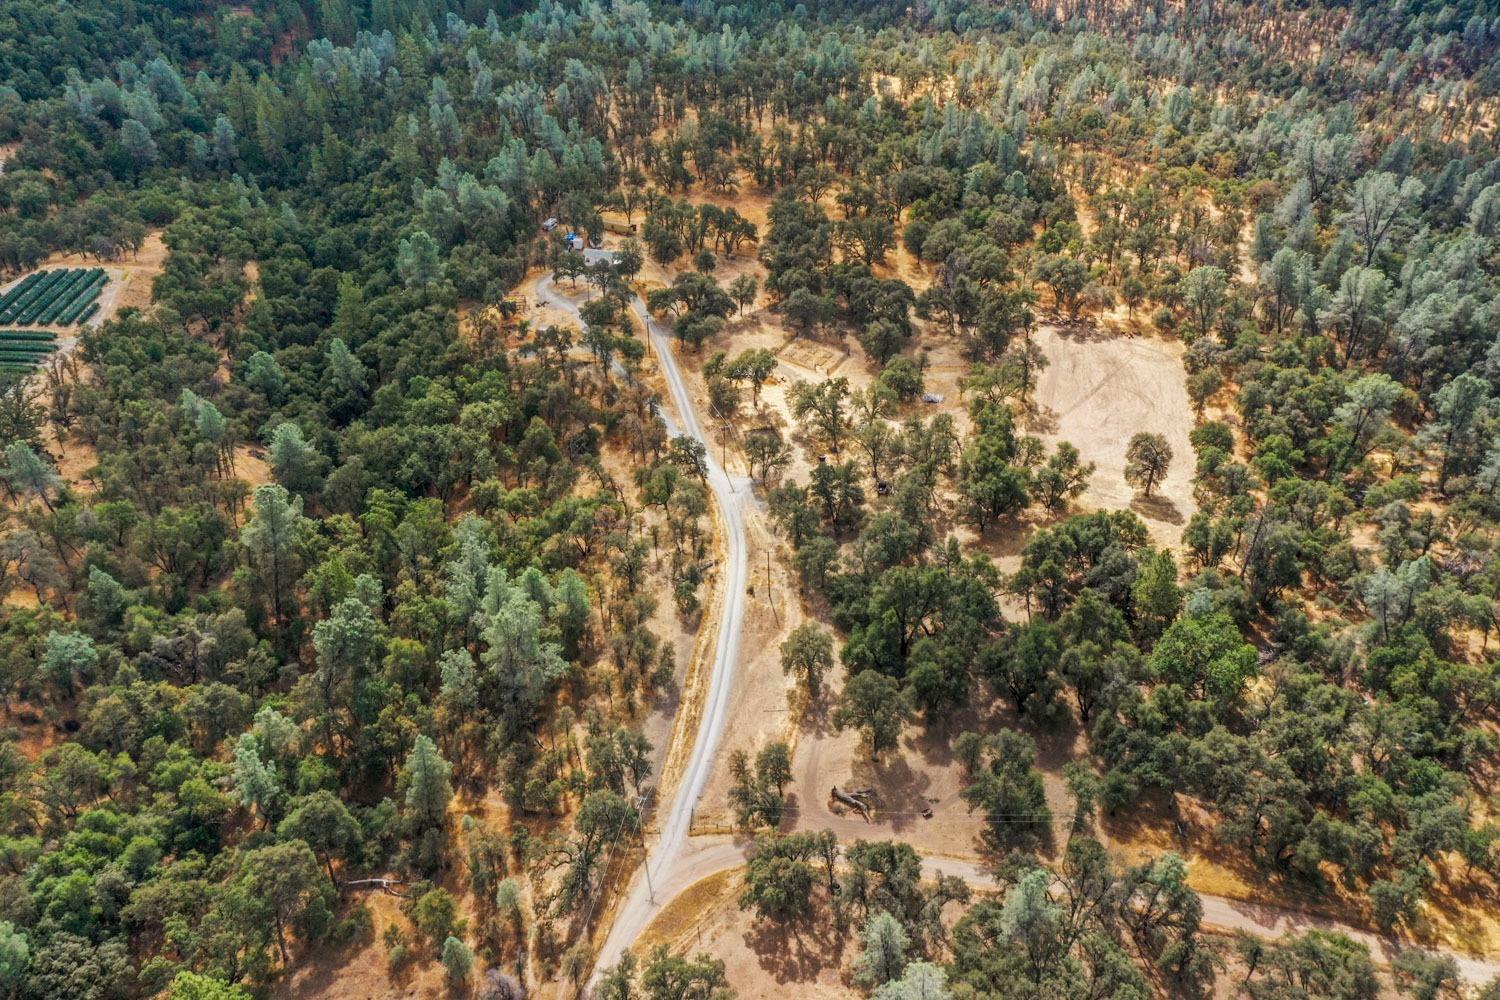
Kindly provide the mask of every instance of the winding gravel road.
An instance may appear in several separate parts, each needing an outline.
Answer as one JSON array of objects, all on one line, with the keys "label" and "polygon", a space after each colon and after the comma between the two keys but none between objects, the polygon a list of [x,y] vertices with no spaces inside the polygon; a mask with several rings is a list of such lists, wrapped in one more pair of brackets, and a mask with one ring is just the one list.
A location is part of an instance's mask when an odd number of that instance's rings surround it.
[{"label": "winding gravel road", "polygon": [[[689,833],[695,807],[709,778],[722,733],[739,650],[749,574],[743,508],[752,498],[750,478],[730,475],[715,459],[715,450],[700,425],[693,401],[672,353],[670,334],[650,316],[643,301],[636,295],[630,306],[645,328],[668,388],[676,418],[667,422],[672,433],[694,438],[704,445],[708,468],[708,485],[715,498],[723,528],[726,560],[722,568],[718,634],[696,737],[672,801],[660,819],[658,838],[648,848],[644,866],[650,872],[635,872],[596,964],[596,971],[614,964],[670,899],[697,879]],[[538,294],[549,303],[578,317],[578,304],[555,287],[550,276],[538,281]]]},{"label": "winding gravel road", "polygon": [[[672,434],[694,437],[705,446],[709,470],[708,483],[715,497],[724,529],[727,558],[722,579],[723,597],[714,659],[697,735],[675,795],[660,824],[660,834],[648,850],[643,868],[649,868],[649,881],[640,869],[633,876],[596,962],[590,991],[600,972],[617,962],[665,905],[696,882],[718,872],[743,865],[747,859],[745,847],[730,838],[715,835],[690,837],[694,809],[706,785],[726,720],[728,699],[737,663],[748,568],[743,516],[746,503],[753,502],[749,478],[730,475],[717,463],[671,349],[670,334],[652,318],[638,295],[632,302],[632,309],[645,327],[669,390],[676,416],[662,414]],[[1222,931],[1243,931],[1269,937],[1315,929],[1340,932],[1367,945],[1376,960],[1386,964],[1412,945],[1300,911],[1200,894],[1205,926]],[[923,865],[926,872],[958,875],[977,888],[994,887],[994,879],[979,860],[924,855]],[[1500,958],[1479,958],[1446,950],[1438,952],[1454,959],[1464,980],[1480,984],[1500,975]],[[578,304],[556,289],[550,276],[538,282],[538,295],[578,319]]]}]

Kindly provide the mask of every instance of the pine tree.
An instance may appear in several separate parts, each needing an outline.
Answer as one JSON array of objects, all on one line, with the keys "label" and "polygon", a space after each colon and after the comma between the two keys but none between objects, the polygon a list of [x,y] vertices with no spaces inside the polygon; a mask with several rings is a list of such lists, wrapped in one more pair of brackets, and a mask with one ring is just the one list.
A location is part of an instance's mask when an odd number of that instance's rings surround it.
[{"label": "pine tree", "polygon": [[276,803],[282,794],[280,780],[273,766],[262,759],[259,747],[253,735],[243,732],[236,743],[232,768],[236,799],[242,804],[258,812],[264,825],[269,827],[272,821]]},{"label": "pine tree", "polygon": [[276,479],[292,493],[313,493],[321,487],[323,480],[323,471],[327,463],[326,458],[307,442],[300,427],[289,420],[278,425],[273,432],[268,452],[271,467]]},{"label": "pine tree", "polygon": [[864,949],[855,964],[855,980],[868,987],[877,987],[900,977],[906,962],[906,953],[910,943],[909,937],[896,919],[885,910],[872,915],[867,923],[863,936]]},{"label": "pine tree", "polygon": [[5,450],[6,467],[0,473],[13,493],[22,496],[30,495],[40,499],[49,511],[54,509],[50,495],[60,487],[62,481],[51,464],[37,455],[33,449],[22,441],[14,441]]},{"label": "pine tree", "polygon": [[474,959],[472,950],[460,939],[451,935],[444,940],[440,959],[451,983],[461,983],[467,980],[473,969]]},{"label": "pine tree", "polygon": [[438,245],[427,232],[419,230],[410,237],[398,242],[397,273],[408,286],[426,287],[439,277],[441,269]]},{"label": "pine tree", "polygon": [[254,495],[254,513],[241,532],[241,542],[270,600],[272,624],[278,627],[283,625],[283,609],[297,575],[296,554],[305,519],[302,514],[302,498],[290,496],[285,487],[278,484],[268,484],[258,488]]},{"label": "pine tree", "polygon": [[408,816],[419,829],[439,829],[446,826],[448,805],[453,795],[450,781],[451,765],[440,756],[434,742],[425,735],[419,735],[406,759],[401,775],[401,785],[405,790],[404,801]]}]

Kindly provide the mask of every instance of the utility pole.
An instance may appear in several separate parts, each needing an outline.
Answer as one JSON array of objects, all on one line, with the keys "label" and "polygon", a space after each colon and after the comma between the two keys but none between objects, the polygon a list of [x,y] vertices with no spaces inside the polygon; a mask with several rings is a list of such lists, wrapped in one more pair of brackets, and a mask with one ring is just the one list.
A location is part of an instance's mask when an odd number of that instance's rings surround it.
[{"label": "utility pole", "polygon": [[732,493],[737,493],[737,489],[727,467],[727,440],[728,426],[727,419],[717,406],[710,401],[710,408],[714,415],[720,421],[721,466]]},{"label": "utility pole", "polygon": [[[651,903],[655,905],[654,887],[651,880],[649,850],[645,840],[646,831],[644,821],[640,826],[641,838],[643,853],[643,868],[648,886],[648,895]],[[638,794],[637,805],[638,813],[643,815],[646,797],[643,793]]]},{"label": "utility pole", "polygon": [[771,582],[771,547],[767,544],[766,551],[766,589],[768,602],[773,612],[773,616],[778,626],[780,625],[779,612],[776,607]]}]

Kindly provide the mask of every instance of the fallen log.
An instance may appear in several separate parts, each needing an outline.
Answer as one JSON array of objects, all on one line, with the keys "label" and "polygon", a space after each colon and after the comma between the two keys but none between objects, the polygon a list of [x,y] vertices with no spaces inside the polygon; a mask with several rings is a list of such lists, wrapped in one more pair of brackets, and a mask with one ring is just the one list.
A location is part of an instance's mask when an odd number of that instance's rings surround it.
[{"label": "fallen log", "polygon": [[858,797],[842,790],[836,785],[831,790],[831,796],[836,800],[860,812],[867,822],[871,821],[870,813],[868,804]]},{"label": "fallen log", "polygon": [[366,878],[346,881],[339,884],[339,888],[377,888],[390,895],[402,897],[402,893],[393,887],[404,883],[403,879],[383,878]]}]

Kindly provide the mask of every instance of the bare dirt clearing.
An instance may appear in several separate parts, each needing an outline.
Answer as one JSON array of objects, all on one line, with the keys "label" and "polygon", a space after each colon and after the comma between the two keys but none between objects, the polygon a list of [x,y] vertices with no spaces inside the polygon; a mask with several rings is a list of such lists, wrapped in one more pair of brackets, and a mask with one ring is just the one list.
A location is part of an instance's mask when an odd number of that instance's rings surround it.
[{"label": "bare dirt clearing", "polygon": [[370,909],[375,934],[342,948],[328,948],[303,960],[270,993],[278,1000],[393,1000],[397,998],[429,998],[433,1000],[451,995],[442,966],[430,956],[424,954],[416,957],[398,970],[392,970],[387,961],[388,950],[378,937],[388,925],[410,929],[410,922],[400,911],[401,900],[379,892],[360,893],[359,901]]},{"label": "bare dirt clearing", "polygon": [[[1003,726],[1031,731],[1006,710],[998,709],[984,717],[971,711],[939,728],[917,724],[907,729],[898,750],[885,753],[877,763],[871,761],[856,732],[834,730],[824,713],[810,713],[793,764],[791,827],[801,830],[833,829],[841,841],[895,839],[912,845],[923,854],[976,860],[985,823],[981,813],[972,813],[960,795],[965,783],[951,744],[963,731],[992,732]],[[1073,814],[1073,804],[1061,776],[1061,767],[1081,749],[1075,729],[1061,726],[1057,731],[1035,733],[1048,806],[1052,814],[1050,855],[1060,854]],[[876,788],[875,807],[869,822],[850,810],[835,813],[829,792],[833,785]]]},{"label": "bare dirt clearing", "polygon": [[[1042,326],[1034,339],[1050,361],[1037,382],[1035,394],[1036,409],[1026,429],[1051,445],[1068,440],[1097,468],[1079,505],[1085,509],[1133,510],[1146,522],[1158,544],[1178,545],[1186,521],[1197,508],[1192,498],[1193,455],[1188,436],[1195,422],[1186,389],[1181,343],[1148,337],[1110,336],[1089,327]],[[1175,456],[1166,478],[1148,502],[1124,481],[1125,451],[1131,434],[1150,431],[1164,435]]]}]

